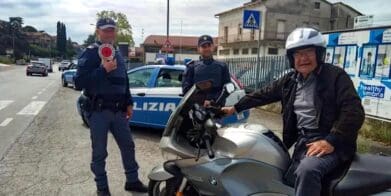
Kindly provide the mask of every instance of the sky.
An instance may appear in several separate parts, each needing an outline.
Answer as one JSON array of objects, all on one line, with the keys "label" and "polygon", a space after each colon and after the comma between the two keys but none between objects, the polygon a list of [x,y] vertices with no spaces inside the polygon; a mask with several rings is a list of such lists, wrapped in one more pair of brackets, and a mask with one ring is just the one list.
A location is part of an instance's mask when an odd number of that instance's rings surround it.
[{"label": "sky", "polygon": [[[110,1],[96,0],[0,0],[0,19],[8,21],[8,17],[19,16],[24,18],[24,25],[30,25],[35,27],[39,30],[43,30],[52,35],[56,35],[56,24],[58,20],[66,24],[67,30],[67,36],[80,44],[94,31],[96,20],[96,13],[103,10],[111,10],[126,14],[129,21],[132,26],[134,39],[137,47],[148,35],[155,34],[166,35],[166,12],[167,0],[145,0],[141,1],[131,0],[115,0]],[[237,7],[251,0],[170,0],[170,35],[189,35],[198,36],[202,34],[209,34],[216,37],[218,33],[218,20],[214,15],[221,12]],[[387,5],[389,0],[328,0],[331,2],[336,2],[341,1],[351,6],[366,15],[374,15],[374,24],[391,24],[391,13],[386,9],[378,9]]]}]

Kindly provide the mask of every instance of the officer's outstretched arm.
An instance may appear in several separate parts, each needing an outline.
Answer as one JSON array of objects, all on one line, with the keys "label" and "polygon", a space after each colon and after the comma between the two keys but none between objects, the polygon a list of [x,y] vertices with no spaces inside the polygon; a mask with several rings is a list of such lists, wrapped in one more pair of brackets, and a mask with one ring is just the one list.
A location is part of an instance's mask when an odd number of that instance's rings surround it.
[{"label": "officer's outstretched arm", "polygon": [[86,89],[88,89],[95,88],[99,83],[101,81],[106,77],[106,70],[101,66],[100,65],[101,60],[99,58],[95,58],[94,54],[91,52],[94,50],[91,50],[87,49],[80,57],[78,60],[78,65],[77,72],[75,78],[75,84],[77,88]]}]

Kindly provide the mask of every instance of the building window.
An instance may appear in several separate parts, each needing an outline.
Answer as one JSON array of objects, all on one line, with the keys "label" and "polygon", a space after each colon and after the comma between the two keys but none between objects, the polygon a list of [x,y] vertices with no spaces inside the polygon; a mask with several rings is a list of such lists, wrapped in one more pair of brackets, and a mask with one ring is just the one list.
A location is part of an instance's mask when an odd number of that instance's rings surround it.
[{"label": "building window", "polygon": [[351,17],[350,15],[347,15],[346,22],[346,28],[349,28],[349,24]]},{"label": "building window", "polygon": [[239,49],[233,49],[233,53],[234,55],[238,55],[239,53]]},{"label": "building window", "polygon": [[278,48],[268,48],[268,54],[271,55],[278,55]]},{"label": "building window", "polygon": [[242,24],[238,24],[238,35],[242,35]]},{"label": "building window", "polygon": [[224,42],[227,43],[228,41],[228,26],[225,26],[224,29]]},{"label": "building window", "polygon": [[243,48],[242,50],[242,54],[245,55],[247,55],[249,51],[249,49],[247,48]]},{"label": "building window", "polygon": [[230,53],[230,49],[222,49],[224,50],[219,50],[219,54],[222,55],[229,55]]},{"label": "building window", "polygon": [[320,9],[320,2],[315,2],[314,7],[314,9]]},{"label": "building window", "polygon": [[252,48],[251,50],[251,54],[257,54],[258,52],[258,48]]},{"label": "building window", "polygon": [[253,29],[251,29],[250,39],[251,41],[255,40],[255,30]]},{"label": "building window", "polygon": [[285,40],[285,21],[281,20],[278,20],[277,23],[277,33],[276,38],[281,40]]}]

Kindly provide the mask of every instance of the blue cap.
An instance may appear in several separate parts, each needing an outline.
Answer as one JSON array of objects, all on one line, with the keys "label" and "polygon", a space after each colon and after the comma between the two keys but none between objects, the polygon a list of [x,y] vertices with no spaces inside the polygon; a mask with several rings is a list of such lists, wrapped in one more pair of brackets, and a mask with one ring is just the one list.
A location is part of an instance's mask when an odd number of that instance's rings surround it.
[{"label": "blue cap", "polygon": [[211,36],[207,35],[203,35],[199,37],[198,42],[198,46],[201,46],[208,43],[209,44],[213,44],[213,38]]},{"label": "blue cap", "polygon": [[98,19],[98,20],[96,24],[96,28],[102,29],[111,28],[116,28],[116,24],[115,21],[109,18],[102,18]]}]

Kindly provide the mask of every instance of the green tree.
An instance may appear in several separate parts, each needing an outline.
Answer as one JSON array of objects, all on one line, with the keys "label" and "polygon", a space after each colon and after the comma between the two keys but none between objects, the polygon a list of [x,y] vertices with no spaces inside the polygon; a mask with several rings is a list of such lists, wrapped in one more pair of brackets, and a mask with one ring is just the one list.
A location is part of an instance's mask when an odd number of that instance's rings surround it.
[{"label": "green tree", "polygon": [[66,56],[67,52],[67,47],[66,32],[66,28],[65,24],[59,21],[57,23],[57,43],[56,47],[58,52],[62,57]]},{"label": "green tree", "polygon": [[72,57],[76,55],[76,52],[74,46],[73,48],[73,43],[71,39],[72,38],[68,38],[66,46],[67,47],[66,50],[67,58],[71,59]]},{"label": "green tree", "polygon": [[27,32],[38,32],[36,28],[32,26],[26,25],[28,26],[23,27],[22,30],[22,31]]},{"label": "green tree", "polygon": [[117,12],[104,10],[98,13],[97,14],[97,19],[102,18],[110,18],[114,20],[117,24],[116,43],[117,45],[118,43],[119,42],[128,42],[130,46],[134,46],[134,42],[133,37],[132,28],[128,20],[126,15],[120,12]]},{"label": "green tree", "polygon": [[93,34],[88,35],[88,37],[85,41],[84,39],[84,44],[83,45],[87,47],[88,46],[94,43],[96,39],[96,37],[95,33]]}]

